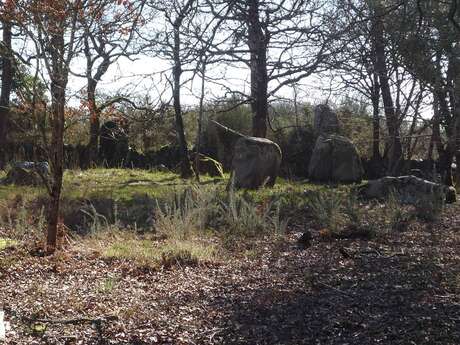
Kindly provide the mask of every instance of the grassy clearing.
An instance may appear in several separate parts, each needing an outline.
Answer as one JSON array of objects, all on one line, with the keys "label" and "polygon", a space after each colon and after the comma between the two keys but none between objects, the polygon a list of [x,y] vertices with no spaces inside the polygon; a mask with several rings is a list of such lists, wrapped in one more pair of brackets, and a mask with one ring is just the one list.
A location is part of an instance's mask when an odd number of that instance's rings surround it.
[{"label": "grassy clearing", "polygon": [[[99,169],[79,170],[66,170],[64,174],[63,191],[62,198],[75,199],[80,199],[84,198],[88,199],[102,196],[111,198],[115,200],[129,200],[138,195],[143,194],[158,198],[169,194],[170,190],[176,188],[183,188],[196,182],[182,179],[177,175],[171,172],[165,172],[141,170],[137,169],[109,169],[97,168]],[[0,186],[0,199],[6,200],[11,199],[18,195],[31,200],[39,195],[45,195],[45,188],[16,186]],[[219,183],[224,181],[206,176],[202,176],[202,184],[206,185],[214,182]],[[0,177],[4,176],[4,172],[0,172]]]},{"label": "grassy clearing", "polygon": [[[394,196],[385,202],[359,200],[351,185],[330,186],[280,180],[274,188],[251,191],[226,191],[226,180],[205,178],[200,185],[194,181],[183,180],[171,173],[115,169],[94,169],[86,171],[66,171],[62,209],[64,224],[83,235],[78,242],[105,257],[129,260],[142,266],[165,267],[213,262],[230,254],[257,252],[256,244],[261,237],[282,238],[286,232],[311,230],[324,240],[331,241],[343,239],[368,239],[406,230],[416,221],[434,221],[442,211],[442,206],[430,199],[419,206],[407,207],[400,205]],[[9,190],[9,198],[0,205],[0,227],[10,229],[11,238],[22,240],[34,233],[34,239],[43,236],[45,199],[38,189],[33,189],[27,196],[22,188],[2,187]],[[437,214],[428,220],[420,214]]]}]

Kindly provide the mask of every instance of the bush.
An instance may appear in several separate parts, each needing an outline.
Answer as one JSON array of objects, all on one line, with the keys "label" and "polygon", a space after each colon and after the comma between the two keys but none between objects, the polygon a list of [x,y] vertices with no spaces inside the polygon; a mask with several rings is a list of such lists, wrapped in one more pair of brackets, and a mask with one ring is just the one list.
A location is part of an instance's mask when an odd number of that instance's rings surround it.
[{"label": "bush", "polygon": [[341,225],[343,225],[343,219],[340,211],[342,204],[342,199],[339,194],[331,191],[316,191],[314,192],[310,192],[306,195],[307,199],[306,203],[311,216],[313,216],[320,226],[328,229],[333,233],[337,233]]},{"label": "bush", "polygon": [[206,232],[212,230],[226,237],[243,238],[272,233],[285,233],[288,221],[281,216],[281,206],[278,200],[267,200],[259,203],[254,201],[247,192],[240,193],[231,189],[225,194],[216,188],[206,189],[200,189],[196,187],[191,187],[182,192],[176,194],[173,199],[162,204],[158,204],[156,210],[155,228],[156,232],[173,239],[182,240],[193,238]]},{"label": "bush", "polygon": [[157,200],[157,206],[155,212],[155,216],[154,227],[157,233],[162,234],[170,238],[181,239],[186,239],[198,231],[202,231],[212,224],[216,217],[217,207],[217,190],[213,189],[209,190],[200,190],[197,186],[193,186],[175,194],[172,199],[161,204]]},{"label": "bush", "polygon": [[438,220],[442,214],[445,206],[445,196],[442,192],[433,191],[432,193],[428,194],[423,197],[419,199],[415,205],[415,213],[416,217],[424,221],[429,222],[434,222]]}]

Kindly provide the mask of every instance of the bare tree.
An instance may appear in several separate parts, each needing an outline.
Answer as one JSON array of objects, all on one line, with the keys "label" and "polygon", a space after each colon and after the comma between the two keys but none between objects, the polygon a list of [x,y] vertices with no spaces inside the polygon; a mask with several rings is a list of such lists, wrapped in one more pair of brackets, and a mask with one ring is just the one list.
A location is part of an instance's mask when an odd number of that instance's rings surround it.
[{"label": "bare tree", "polygon": [[51,142],[47,149],[49,156],[52,175],[49,184],[47,185],[50,197],[47,213],[47,229],[46,252],[53,253],[56,249],[63,175],[63,140],[65,116],[66,92],[71,62],[78,50],[79,44],[79,39],[77,35],[78,23],[78,17],[83,11],[86,4],[85,0],[45,2],[29,1],[16,1],[17,23],[35,45],[36,55],[44,65],[45,72],[49,79],[49,88],[51,96]]},{"label": "bare tree", "polygon": [[319,1],[302,0],[298,1],[242,0],[225,1],[217,0],[207,0],[213,15],[224,20],[223,35],[227,39],[212,46],[217,52],[228,56],[226,61],[246,65],[250,71],[250,94],[245,96],[251,107],[253,115],[253,136],[265,137],[267,133],[268,107],[270,97],[274,96],[281,89],[309,76],[325,67],[325,63],[330,55],[333,47],[334,34],[327,32],[324,22],[327,12],[323,2]]},{"label": "bare tree", "polygon": [[460,163],[460,140],[458,139],[460,131],[460,117],[458,101],[460,97],[460,70],[459,66],[460,58],[458,29],[453,21],[445,18],[458,18],[458,11],[455,4],[451,1],[443,2],[421,2],[416,0],[408,2],[399,17],[403,23],[396,24],[407,28],[408,34],[401,38],[399,49],[401,55],[404,59],[404,65],[414,76],[428,85],[433,96],[433,104],[434,114],[432,122],[433,132],[432,142],[439,155],[439,169],[444,177],[444,182],[449,185],[453,185],[452,164],[455,156],[456,161]]},{"label": "bare tree", "polygon": [[190,160],[183,122],[183,115],[181,99],[181,91],[183,83],[182,77],[184,72],[195,72],[196,68],[195,59],[197,55],[195,53],[195,48],[197,41],[192,38],[191,30],[194,17],[196,16],[198,7],[197,0],[163,0],[161,1],[151,1],[148,5],[164,20],[163,24],[158,24],[157,29],[154,33],[146,38],[154,55],[168,61],[171,65],[170,73],[167,77],[169,83],[172,91],[172,98],[175,120],[175,126],[178,144],[181,156],[181,177],[185,178],[189,178],[193,176],[193,171]]},{"label": "bare tree", "polygon": [[100,115],[103,109],[114,103],[113,99],[97,102],[97,87],[99,82],[107,72],[110,66],[122,57],[130,59],[140,51],[134,47],[134,41],[137,35],[137,28],[142,22],[142,11],[146,0],[135,1],[119,4],[110,0],[97,0],[85,9],[86,13],[81,18],[84,47],[83,51],[86,61],[86,70],[84,75],[79,75],[87,79],[87,103],[90,116],[90,138],[88,146],[89,164],[97,163],[99,142],[100,122]]},{"label": "bare tree", "polygon": [[10,106],[10,96],[12,88],[13,78],[13,70],[12,37],[12,25],[7,12],[9,8],[6,7],[1,10],[5,11],[1,16],[3,38],[0,53],[1,51],[1,79],[0,108],[0,169],[3,169],[6,163],[6,156],[5,151],[7,140],[8,125]]}]

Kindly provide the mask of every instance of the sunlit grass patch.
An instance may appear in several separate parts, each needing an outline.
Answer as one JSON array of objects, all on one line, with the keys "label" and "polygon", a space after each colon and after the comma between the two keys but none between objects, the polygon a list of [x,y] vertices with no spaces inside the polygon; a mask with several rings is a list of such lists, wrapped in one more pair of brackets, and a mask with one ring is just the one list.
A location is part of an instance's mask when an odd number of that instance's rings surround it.
[{"label": "sunlit grass patch", "polygon": [[5,238],[0,238],[0,251],[4,250],[8,248],[14,247],[18,244],[17,241],[11,239]]},{"label": "sunlit grass patch", "polygon": [[214,261],[216,257],[216,250],[214,246],[197,241],[190,240],[178,241],[174,240],[161,242],[157,242],[146,240],[131,239],[130,241],[117,242],[110,245],[102,254],[104,257],[120,259],[126,259],[132,261],[141,266],[160,267],[164,267],[169,268],[173,266],[193,266],[202,263],[206,263]]},{"label": "sunlit grass patch", "polygon": [[193,266],[207,263],[216,262],[218,258],[218,251],[216,245],[208,239],[189,238],[181,240],[175,239],[155,238],[153,235],[147,236],[138,235],[130,231],[107,231],[82,240],[79,245],[82,250],[93,250],[100,253],[102,257],[106,258],[126,260],[131,262],[139,266],[145,266],[153,268],[169,268],[175,266]]}]

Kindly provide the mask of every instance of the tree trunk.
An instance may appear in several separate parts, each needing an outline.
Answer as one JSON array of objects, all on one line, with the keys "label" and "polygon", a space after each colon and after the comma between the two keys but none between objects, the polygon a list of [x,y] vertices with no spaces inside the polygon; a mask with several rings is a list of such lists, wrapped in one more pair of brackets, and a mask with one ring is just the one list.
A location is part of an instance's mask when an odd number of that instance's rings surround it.
[{"label": "tree trunk", "polygon": [[379,119],[380,114],[379,109],[380,91],[380,87],[378,79],[378,76],[375,72],[373,76],[374,80],[374,85],[372,93],[373,117],[373,139],[372,152],[373,150],[372,159],[374,161],[381,161],[380,146],[380,117]]},{"label": "tree trunk", "polygon": [[1,80],[2,82],[0,100],[0,169],[4,168],[6,164],[6,148],[8,128],[9,112],[9,105],[13,79],[13,73],[11,49],[11,41],[12,37],[11,28],[11,23],[7,20],[3,20],[3,43],[5,51],[1,59],[2,72],[2,76]]},{"label": "tree trunk", "polygon": [[206,63],[204,59],[202,59],[201,64],[201,92],[199,102],[199,112],[196,144],[195,169],[195,173],[197,181],[200,182],[200,152],[202,132],[202,128],[204,113],[204,107],[205,87],[205,83]]},{"label": "tree trunk", "polygon": [[49,148],[52,177],[50,184],[50,199],[47,218],[47,235],[46,252],[51,255],[56,249],[59,219],[60,205],[60,199],[62,187],[63,175],[63,154],[64,150],[63,141],[65,114],[65,109],[67,78],[68,72],[64,60],[63,55],[65,47],[63,33],[58,33],[52,36],[51,43],[51,59],[52,73],[50,77],[51,81],[51,94],[52,98],[51,105],[52,126],[51,147]]},{"label": "tree trunk", "polygon": [[52,178],[50,192],[50,202],[48,212],[48,220],[47,245],[46,249],[47,253],[52,253],[56,250],[57,231],[59,219],[60,199],[62,186],[63,168],[63,144],[64,122],[65,91],[66,83],[61,80],[52,80],[51,88],[52,98],[52,135],[50,151],[51,155],[50,159],[52,174]]},{"label": "tree trunk", "polygon": [[379,76],[380,86],[384,106],[385,114],[389,136],[388,165],[388,169],[387,173],[390,175],[398,175],[403,159],[399,127],[399,120],[396,114],[392,97],[386,61],[384,34],[384,27],[381,8],[377,3],[374,14],[372,33],[374,41],[376,54],[375,64],[375,68]]},{"label": "tree trunk", "polygon": [[180,53],[180,33],[179,29],[181,23],[179,22],[177,26],[174,27],[174,53],[173,82],[173,99],[175,115],[176,129],[177,136],[181,158],[181,178],[190,178],[193,174],[185,136],[182,114],[180,96],[180,86],[181,88],[180,80],[182,72]]},{"label": "tree trunk", "polygon": [[456,181],[460,181],[460,140],[460,47],[456,46],[453,51],[453,55],[451,59],[453,78],[453,83],[454,87],[452,92],[454,101],[453,104],[453,112],[452,110],[453,117],[454,127],[453,125],[452,142],[453,156],[455,156],[456,160],[457,167],[456,172]]},{"label": "tree trunk", "polygon": [[250,51],[251,92],[251,108],[253,116],[253,136],[258,137],[266,137],[267,131],[268,109],[268,84],[267,61],[267,39],[262,28],[262,24],[259,19],[259,5],[258,0],[250,0],[249,4],[248,19],[247,23],[248,29],[248,44]]},{"label": "tree trunk", "polygon": [[97,84],[95,80],[91,78],[88,78],[87,92],[89,112],[90,112],[90,138],[88,146],[89,165],[92,166],[96,165],[98,161],[99,146],[100,126],[100,112],[96,104],[95,94],[96,84]]}]

